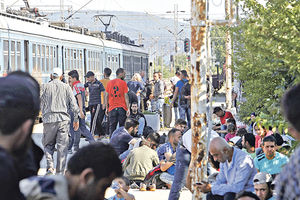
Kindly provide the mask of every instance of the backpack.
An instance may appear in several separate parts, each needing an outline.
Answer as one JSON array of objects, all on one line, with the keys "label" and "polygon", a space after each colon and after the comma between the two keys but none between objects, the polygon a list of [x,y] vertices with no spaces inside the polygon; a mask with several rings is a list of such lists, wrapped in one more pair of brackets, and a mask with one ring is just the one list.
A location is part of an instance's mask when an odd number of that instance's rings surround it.
[{"label": "backpack", "polygon": [[151,170],[149,172],[146,176],[143,182],[144,183],[147,185],[155,184],[157,189],[161,189],[166,186],[166,184],[160,180],[159,175],[160,177],[161,173],[163,173],[160,168],[160,165],[158,165]]},{"label": "backpack", "polygon": [[190,99],[183,98],[186,96],[190,96],[191,94],[191,86],[189,82],[190,81],[186,81],[181,89],[180,96],[180,105],[185,105],[190,106],[191,104],[191,103]]}]

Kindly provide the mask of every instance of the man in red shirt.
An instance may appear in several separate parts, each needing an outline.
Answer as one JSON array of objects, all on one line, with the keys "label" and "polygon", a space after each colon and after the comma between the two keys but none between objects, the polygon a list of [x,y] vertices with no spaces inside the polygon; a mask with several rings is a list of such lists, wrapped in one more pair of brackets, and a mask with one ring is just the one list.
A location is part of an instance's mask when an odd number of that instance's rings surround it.
[{"label": "man in red shirt", "polygon": [[233,118],[234,118],[231,112],[222,110],[222,108],[220,107],[215,107],[213,113],[217,115],[220,118],[221,126],[216,126],[212,128],[215,130],[219,129],[224,130],[226,130],[227,126],[226,125],[226,119]]},{"label": "man in red shirt", "polygon": [[124,126],[126,118],[126,116],[130,115],[129,105],[128,88],[126,82],[124,81],[126,73],[124,69],[123,68],[119,68],[116,72],[117,78],[112,80],[108,82],[106,89],[105,101],[106,105],[106,115],[108,115],[109,119],[109,131],[110,137],[116,128],[118,123],[119,123],[119,127]]}]

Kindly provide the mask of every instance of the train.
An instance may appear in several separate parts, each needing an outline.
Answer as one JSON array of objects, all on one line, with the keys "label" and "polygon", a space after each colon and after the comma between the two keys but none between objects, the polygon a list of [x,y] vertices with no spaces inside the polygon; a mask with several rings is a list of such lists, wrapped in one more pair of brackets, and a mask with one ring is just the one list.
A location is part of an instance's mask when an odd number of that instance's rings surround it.
[{"label": "train", "polygon": [[93,34],[85,28],[73,28],[70,26],[61,26],[46,20],[38,20],[1,11],[0,14],[0,76],[4,76],[8,73],[12,71],[20,70],[28,72],[42,84],[48,82],[53,68],[58,67],[62,69],[65,75],[70,71],[75,69],[79,72],[80,80],[84,82],[84,76],[87,71],[93,71],[97,78],[102,78],[103,70],[106,66],[113,71],[111,79],[116,77],[115,73],[117,69],[121,67],[126,70],[126,81],[130,80],[134,73],[145,71],[148,75],[148,65],[149,55],[145,48],[141,45],[136,45],[132,42],[118,41],[111,37],[107,39],[103,33]]}]

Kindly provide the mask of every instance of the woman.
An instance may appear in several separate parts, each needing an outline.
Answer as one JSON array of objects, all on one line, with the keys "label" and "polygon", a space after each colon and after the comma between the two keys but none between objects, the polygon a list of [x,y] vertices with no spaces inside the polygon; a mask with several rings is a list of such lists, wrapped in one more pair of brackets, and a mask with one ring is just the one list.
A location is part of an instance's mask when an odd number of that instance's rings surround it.
[{"label": "woman", "polygon": [[141,91],[145,90],[144,89],[143,82],[142,83],[142,78],[139,73],[135,73],[132,78],[127,84],[129,91],[130,91],[136,94],[138,98],[138,104],[140,108],[140,95]]}]

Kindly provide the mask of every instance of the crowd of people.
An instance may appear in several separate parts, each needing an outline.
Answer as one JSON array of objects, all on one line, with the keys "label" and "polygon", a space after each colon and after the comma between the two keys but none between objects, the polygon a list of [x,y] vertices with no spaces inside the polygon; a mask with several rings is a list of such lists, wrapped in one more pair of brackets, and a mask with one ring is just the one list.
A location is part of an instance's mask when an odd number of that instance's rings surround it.
[{"label": "crowd of people", "polygon": [[[111,187],[116,193],[108,200],[134,200],[135,196],[129,193],[130,188],[154,191],[163,188],[170,189],[169,200],[179,199],[181,190],[185,188],[192,190],[196,189],[206,194],[207,200],[222,199],[258,199],[262,200],[283,199],[299,199],[299,149],[290,159],[280,151],[287,146],[281,134],[255,120],[255,113],[251,113],[251,120],[247,126],[238,125],[233,114],[216,106],[212,112],[219,118],[212,131],[209,144],[208,179],[192,185],[190,176],[192,165],[191,159],[192,137],[190,112],[190,86],[186,70],[177,71],[171,81],[173,93],[170,104],[175,114],[175,123],[166,134],[161,135],[148,126],[147,120],[141,110],[149,109],[163,115],[164,94],[168,88],[160,73],[153,73],[153,81],[145,80],[145,73],[135,74],[129,83],[125,83],[126,71],[120,67],[116,72],[117,78],[110,80],[111,71],[108,67],[104,69],[104,78],[98,81],[91,70],[85,75],[87,84],[80,83],[78,71],[73,70],[68,73],[68,83],[63,82],[63,71],[55,67],[51,75],[51,81],[40,86],[35,79],[25,72],[13,72],[0,79],[0,152],[0,191],[1,199],[29,199],[33,200],[50,199],[69,199],[104,200],[106,188]],[[300,141],[300,130],[299,126],[300,112],[297,108],[300,97],[300,84],[287,92],[282,102],[284,114],[290,125],[289,132]],[[34,123],[41,110],[43,126],[42,151],[31,138]],[[36,176],[44,154],[47,162],[46,176]],[[90,144],[81,148],[78,147],[82,135]],[[86,111],[91,113],[90,130],[86,126]],[[57,153],[56,165],[53,157],[54,151]],[[109,138],[108,145],[104,142],[103,138]],[[73,154],[67,163],[68,153]],[[85,105],[88,97],[88,107]]]}]

